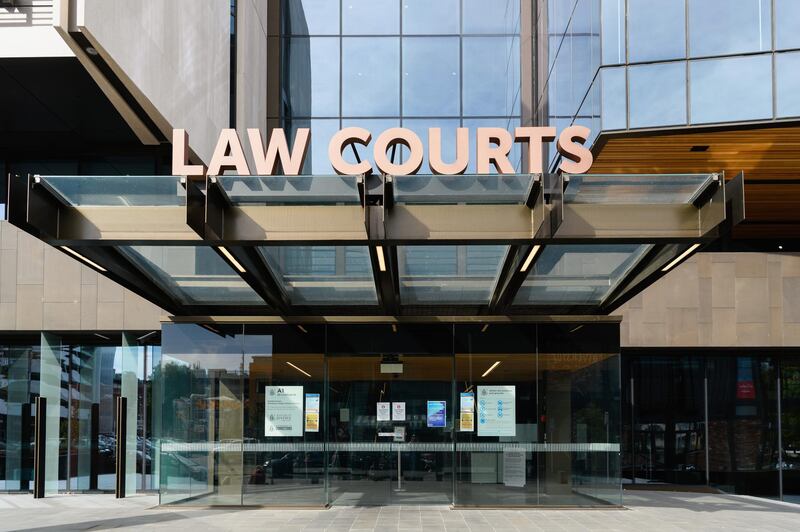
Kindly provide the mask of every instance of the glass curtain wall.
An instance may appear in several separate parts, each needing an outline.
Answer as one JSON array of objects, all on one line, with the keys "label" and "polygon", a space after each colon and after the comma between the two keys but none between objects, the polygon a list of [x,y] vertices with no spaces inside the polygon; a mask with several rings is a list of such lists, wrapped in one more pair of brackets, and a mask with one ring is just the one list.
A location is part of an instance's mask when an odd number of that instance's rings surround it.
[{"label": "glass curtain wall", "polygon": [[695,353],[659,353],[623,355],[623,462],[622,473],[624,481],[633,483],[708,484],[728,492],[776,498],[781,497],[780,486],[782,480],[784,497],[791,497],[796,463],[792,428],[797,409],[793,384],[796,380],[796,357],[737,352]]},{"label": "glass curtain wall", "polygon": [[213,505],[276,505],[453,504],[471,506],[621,504],[619,446],[619,337],[617,324],[473,324],[399,324],[343,325],[220,325],[170,324],[163,327],[163,345],[155,388],[161,396],[160,475],[162,504]]},{"label": "glass curtain wall", "polygon": [[[268,119],[283,126],[291,136],[298,127],[311,127],[312,134],[304,174],[333,174],[326,152],[330,138],[339,128],[355,126],[371,130],[374,139],[383,129],[401,126],[413,130],[426,144],[429,127],[442,127],[442,154],[445,161],[455,160],[455,127],[498,127],[511,129],[520,124],[520,0],[438,0],[281,0],[281,36],[271,40],[274,46],[280,46],[281,105],[273,109]],[[371,149],[360,145],[344,154],[349,161],[373,159]],[[511,155],[512,164],[519,169],[520,151],[516,144]],[[405,155],[402,149],[393,154],[395,162],[400,162]],[[430,173],[426,156],[420,174]]]},{"label": "glass curtain wall", "polygon": [[[44,333],[39,338],[16,337],[0,342],[0,467],[0,491],[29,491],[33,489],[33,461],[35,426],[35,398],[40,395],[48,399],[47,418],[47,456],[46,493],[98,491],[113,491],[115,486],[116,440],[115,399],[121,395],[128,398],[128,423],[126,488],[128,493],[151,489],[154,453],[150,429],[152,402],[144,365],[160,348],[138,343],[139,334],[66,336]],[[159,341],[158,333],[150,332],[150,341]]]},{"label": "glass curtain wall", "polygon": [[603,131],[732,122],[777,120],[800,117],[798,61],[800,41],[795,37],[800,29],[799,7],[791,0],[543,0],[539,4],[538,16],[545,19],[539,26],[547,29],[546,51],[539,55],[547,60],[547,68],[540,68],[536,110],[539,123],[554,125],[560,129],[574,123],[590,127],[595,135]]}]

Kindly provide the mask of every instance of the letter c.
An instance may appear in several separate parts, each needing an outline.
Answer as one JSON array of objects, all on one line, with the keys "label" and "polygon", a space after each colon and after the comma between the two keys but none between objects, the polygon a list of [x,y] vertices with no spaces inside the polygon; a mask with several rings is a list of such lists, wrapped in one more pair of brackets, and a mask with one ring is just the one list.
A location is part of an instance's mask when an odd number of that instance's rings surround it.
[{"label": "letter c", "polygon": [[328,156],[332,166],[338,175],[355,175],[368,174],[372,172],[372,168],[369,161],[363,160],[355,164],[352,164],[345,161],[342,155],[344,148],[353,143],[357,143],[367,146],[371,140],[371,134],[367,129],[356,127],[349,127],[341,130],[334,134],[330,141],[328,151]]}]

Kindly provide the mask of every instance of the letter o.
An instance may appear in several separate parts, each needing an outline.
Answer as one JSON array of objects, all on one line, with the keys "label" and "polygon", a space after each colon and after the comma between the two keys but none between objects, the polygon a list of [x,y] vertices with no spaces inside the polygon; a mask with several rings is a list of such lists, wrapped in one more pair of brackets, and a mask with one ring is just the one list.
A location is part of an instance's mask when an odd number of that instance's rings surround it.
[{"label": "letter o", "polygon": [[[406,128],[391,128],[382,132],[378,137],[374,146],[374,160],[380,171],[385,174],[394,175],[406,175],[415,174],[421,167],[424,155],[424,150],[422,142],[417,134]],[[407,161],[401,164],[392,163],[387,156],[387,150],[396,144],[402,144],[410,151],[409,156]]]}]

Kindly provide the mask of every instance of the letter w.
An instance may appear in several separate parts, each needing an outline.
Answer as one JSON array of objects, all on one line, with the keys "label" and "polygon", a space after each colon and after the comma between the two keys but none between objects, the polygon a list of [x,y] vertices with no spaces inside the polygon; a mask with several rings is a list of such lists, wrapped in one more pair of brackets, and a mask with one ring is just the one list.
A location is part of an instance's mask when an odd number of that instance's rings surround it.
[{"label": "letter w", "polygon": [[302,169],[308,147],[310,132],[310,128],[298,128],[292,150],[290,154],[286,137],[283,129],[277,128],[272,130],[265,152],[260,129],[252,128],[247,131],[256,169],[257,175],[276,175],[279,163],[284,175],[299,175]]}]

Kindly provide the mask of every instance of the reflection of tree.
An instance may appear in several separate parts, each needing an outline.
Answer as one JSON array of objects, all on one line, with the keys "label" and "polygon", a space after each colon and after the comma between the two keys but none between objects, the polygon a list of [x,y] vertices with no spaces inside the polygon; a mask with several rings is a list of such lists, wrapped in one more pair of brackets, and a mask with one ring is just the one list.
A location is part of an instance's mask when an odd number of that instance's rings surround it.
[{"label": "reflection of tree", "polygon": [[[185,365],[172,362],[168,362],[160,367],[154,368],[153,375],[154,382],[159,383],[160,381],[163,395],[162,405],[164,409],[171,408],[176,403],[188,400],[191,394],[192,374],[192,369]],[[162,430],[165,437],[172,437],[176,436],[175,431],[179,425],[175,415],[170,415],[166,412],[162,410],[165,415],[162,416]]]}]

